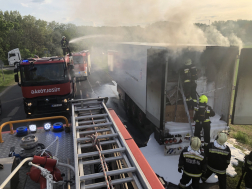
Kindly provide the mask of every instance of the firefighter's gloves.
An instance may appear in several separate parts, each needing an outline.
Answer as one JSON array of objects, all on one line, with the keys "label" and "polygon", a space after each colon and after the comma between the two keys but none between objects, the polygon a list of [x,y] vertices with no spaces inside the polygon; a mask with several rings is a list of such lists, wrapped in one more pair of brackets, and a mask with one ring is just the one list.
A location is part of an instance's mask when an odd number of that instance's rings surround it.
[{"label": "firefighter's gloves", "polygon": [[178,169],[179,174],[180,173],[182,173],[182,168],[180,166]]}]

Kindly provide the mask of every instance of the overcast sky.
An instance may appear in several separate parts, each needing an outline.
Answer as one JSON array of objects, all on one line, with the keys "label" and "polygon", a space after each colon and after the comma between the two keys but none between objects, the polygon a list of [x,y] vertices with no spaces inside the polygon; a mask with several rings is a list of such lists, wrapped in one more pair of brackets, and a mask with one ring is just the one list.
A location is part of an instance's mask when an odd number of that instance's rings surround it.
[{"label": "overcast sky", "polygon": [[[184,16],[190,16],[192,22],[209,23],[209,19],[212,22],[216,20],[234,20],[241,19],[252,20],[252,0],[175,0],[99,0],[0,0],[1,4],[0,9],[4,11],[18,10],[23,15],[30,15],[34,16],[38,19],[42,19],[48,21],[56,21],[62,23],[73,23],[79,25],[90,25],[94,26],[109,25],[145,25],[160,20],[179,21],[180,18]],[[183,12],[187,12],[187,14],[183,14]],[[178,14],[174,18],[174,14]],[[180,14],[183,16],[178,16]]]}]

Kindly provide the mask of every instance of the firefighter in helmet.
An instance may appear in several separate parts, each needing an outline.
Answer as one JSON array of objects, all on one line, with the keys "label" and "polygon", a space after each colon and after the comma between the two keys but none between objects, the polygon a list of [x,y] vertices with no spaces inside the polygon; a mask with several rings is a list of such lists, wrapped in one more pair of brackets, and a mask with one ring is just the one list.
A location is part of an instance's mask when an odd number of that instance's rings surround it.
[{"label": "firefighter in helmet", "polygon": [[199,137],[201,140],[201,132],[203,128],[204,130],[204,144],[205,154],[207,157],[208,149],[208,145],[210,142],[210,123],[211,125],[210,117],[216,116],[215,115],[215,113],[211,107],[207,105],[208,99],[209,98],[205,95],[201,95],[199,98],[199,102],[196,107],[194,107],[195,112],[193,120],[197,123],[195,125],[195,129],[194,136],[195,136]]},{"label": "firefighter in helmet", "polygon": [[207,163],[207,168],[206,172],[202,175],[202,178],[201,178],[203,182],[205,181],[214,173],[218,176],[219,186],[220,189],[226,189],[226,170],[229,164],[230,164],[231,154],[230,148],[224,143],[227,141],[227,137],[226,133],[220,132],[220,134],[219,132],[215,141],[210,143],[209,146],[209,151]]},{"label": "firefighter in helmet", "polygon": [[196,82],[197,78],[197,69],[193,63],[192,65],[192,61],[191,59],[187,59],[185,62],[184,66],[181,69],[180,74],[183,82],[183,86],[184,94],[185,95],[188,108],[189,109],[193,110],[194,106],[196,106],[197,102],[197,95],[196,90],[197,86]]},{"label": "firefighter in helmet", "polygon": [[69,52],[70,57],[71,55],[71,53],[69,48],[68,45],[69,44],[68,41],[67,41],[65,36],[62,36],[61,45],[63,52],[64,57],[66,54],[66,52]]},{"label": "firefighter in helmet", "polygon": [[[245,156],[244,158],[245,160],[244,159],[244,164],[242,168],[242,171],[243,173],[241,177],[243,177],[243,174],[245,174],[244,180],[245,182],[245,188],[248,189],[252,189],[252,178],[251,180],[252,176],[252,152],[251,150],[250,154]],[[240,187],[240,182],[236,188],[238,188],[239,189]]]},{"label": "firefighter in helmet", "polygon": [[183,172],[182,177],[179,184],[179,188],[181,189],[186,187],[186,186],[190,181],[192,178],[192,188],[195,189],[199,189],[199,181],[202,174],[202,173],[206,171],[206,165],[204,155],[200,150],[201,142],[199,138],[197,137],[192,137],[190,144],[190,146],[186,148],[181,152],[179,160],[179,165],[178,171],[181,173],[183,169]]}]

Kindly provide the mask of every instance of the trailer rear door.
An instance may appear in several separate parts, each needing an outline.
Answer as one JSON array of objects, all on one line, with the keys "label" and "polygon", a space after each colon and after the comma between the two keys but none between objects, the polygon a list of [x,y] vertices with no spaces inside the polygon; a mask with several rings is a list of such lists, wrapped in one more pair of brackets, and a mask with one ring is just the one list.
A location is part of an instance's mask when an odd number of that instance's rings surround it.
[{"label": "trailer rear door", "polygon": [[245,48],[241,50],[239,65],[237,80],[234,102],[232,117],[232,124],[238,124],[243,125],[248,124],[252,124],[252,98],[251,100],[252,94],[252,48]]},{"label": "trailer rear door", "polygon": [[163,129],[164,107],[166,103],[165,100],[166,100],[165,93],[165,87],[167,79],[167,72],[168,64],[167,55],[167,51],[163,49],[156,49],[152,48],[147,50],[147,85],[146,112],[146,117],[156,126],[160,129],[163,130]]}]

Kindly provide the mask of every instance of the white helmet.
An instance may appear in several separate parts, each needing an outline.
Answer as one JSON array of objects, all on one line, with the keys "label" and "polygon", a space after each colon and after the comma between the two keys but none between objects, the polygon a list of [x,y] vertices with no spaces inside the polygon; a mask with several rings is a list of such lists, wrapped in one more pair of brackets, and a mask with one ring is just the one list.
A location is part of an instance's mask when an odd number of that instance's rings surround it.
[{"label": "white helmet", "polygon": [[227,140],[227,134],[222,132],[218,133],[218,135],[217,140],[218,144],[223,145]]},{"label": "white helmet", "polygon": [[62,35],[62,39],[67,37],[63,36]]},{"label": "white helmet", "polygon": [[195,151],[198,151],[200,148],[201,144],[201,140],[197,137],[192,137],[191,139],[191,143],[190,144],[191,148]]},{"label": "white helmet", "polygon": [[185,65],[191,65],[192,64],[192,60],[188,58],[185,62]]}]

